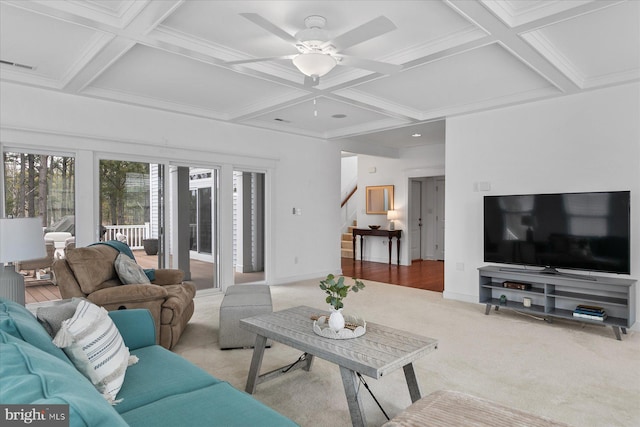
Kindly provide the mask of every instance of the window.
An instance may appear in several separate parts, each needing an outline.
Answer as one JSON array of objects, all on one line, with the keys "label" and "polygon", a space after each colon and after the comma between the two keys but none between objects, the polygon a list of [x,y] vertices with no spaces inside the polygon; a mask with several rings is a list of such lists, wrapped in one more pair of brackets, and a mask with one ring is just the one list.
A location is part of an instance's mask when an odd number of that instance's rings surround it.
[{"label": "window", "polygon": [[42,217],[43,227],[47,227],[47,231],[56,231],[67,232],[75,236],[75,193],[74,158],[47,154],[38,154],[19,152],[5,152],[3,155],[5,179],[5,217]]}]

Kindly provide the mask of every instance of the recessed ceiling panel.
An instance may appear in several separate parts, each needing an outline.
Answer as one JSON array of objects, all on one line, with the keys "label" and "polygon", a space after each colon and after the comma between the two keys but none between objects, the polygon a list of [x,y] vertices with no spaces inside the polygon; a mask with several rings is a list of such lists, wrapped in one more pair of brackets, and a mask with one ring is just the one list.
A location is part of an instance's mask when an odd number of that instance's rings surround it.
[{"label": "recessed ceiling panel", "polygon": [[306,133],[329,137],[346,129],[362,129],[366,124],[380,122],[401,124],[401,121],[380,113],[335,100],[321,97],[300,102],[294,105],[253,118],[250,123],[255,124],[259,123],[266,124],[271,128],[298,129]]},{"label": "recessed ceiling panel", "polygon": [[354,136],[347,138],[350,141],[358,142],[371,145],[382,146],[399,149],[404,149],[426,145],[445,144],[445,120],[432,121],[432,122],[416,124],[373,133]]},{"label": "recessed ceiling panel", "polygon": [[593,1],[594,0],[498,0],[480,0],[490,9],[506,23],[513,27],[539,19],[543,18],[552,14],[557,13],[574,8]]},{"label": "recessed ceiling panel", "polygon": [[572,75],[577,76],[578,82],[581,86],[589,86],[592,80],[608,79],[610,83],[631,78],[640,79],[640,1],[627,1],[545,27],[527,34],[526,38],[561,69]]},{"label": "recessed ceiling panel", "polygon": [[89,0],[77,1],[77,0],[73,2],[79,4],[84,3],[93,7],[98,10],[102,10],[115,15],[119,17],[122,13],[132,2],[131,0]]},{"label": "recessed ceiling panel", "polygon": [[36,67],[33,74],[59,82],[90,47],[99,33],[94,30],[48,17],[2,3],[0,3],[0,60]]},{"label": "recessed ceiling panel", "polygon": [[92,87],[117,92],[122,94],[127,93],[140,97],[159,100],[189,107],[200,108],[213,111],[220,115],[230,118],[253,106],[264,107],[264,103],[281,101],[300,94],[296,90],[263,80],[232,72],[232,71],[174,54],[140,45],[136,45],[124,55],[102,75],[92,83]]},{"label": "recessed ceiling panel", "polygon": [[409,106],[410,108],[424,112],[446,110],[457,106],[466,105],[512,96],[551,87],[549,83],[496,43],[436,61],[405,71],[400,76],[392,76],[382,81],[374,81],[357,86],[356,91],[396,104]]}]

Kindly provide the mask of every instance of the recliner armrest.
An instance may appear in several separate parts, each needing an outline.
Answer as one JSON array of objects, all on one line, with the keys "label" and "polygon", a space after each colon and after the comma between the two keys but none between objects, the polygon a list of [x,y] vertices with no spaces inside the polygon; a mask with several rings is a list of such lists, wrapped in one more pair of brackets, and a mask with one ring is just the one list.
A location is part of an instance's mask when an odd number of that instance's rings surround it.
[{"label": "recliner armrest", "polygon": [[155,278],[152,283],[156,285],[170,285],[179,284],[183,282],[184,276],[184,271],[177,269],[155,269]]},{"label": "recliner armrest", "polygon": [[128,309],[126,310],[120,310],[110,311],[109,315],[114,322],[122,337],[126,346],[131,350],[144,347],[151,346],[156,344],[156,337],[155,322],[149,310],[145,309]]},{"label": "recliner armrest", "polygon": [[164,300],[168,295],[167,290],[161,286],[150,284],[132,284],[116,286],[101,289],[86,296],[93,303],[100,306],[122,303],[140,303],[158,300]]}]

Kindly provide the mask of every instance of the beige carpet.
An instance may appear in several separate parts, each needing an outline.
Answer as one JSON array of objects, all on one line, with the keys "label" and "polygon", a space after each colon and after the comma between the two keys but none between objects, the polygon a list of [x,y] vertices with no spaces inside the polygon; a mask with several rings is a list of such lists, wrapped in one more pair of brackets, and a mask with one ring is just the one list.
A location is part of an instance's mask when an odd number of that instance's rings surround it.
[{"label": "beige carpet", "polygon": [[[616,340],[611,328],[556,320],[552,324],[507,310],[484,316],[484,305],[445,300],[440,293],[366,281],[367,287],[363,292],[350,295],[345,301],[345,311],[359,314],[367,320],[439,339],[439,349],[414,363],[423,395],[442,389],[462,391],[576,426],[640,426],[640,334],[629,331],[621,342]],[[303,426],[330,427],[351,426],[349,414],[338,367],[317,358],[310,373],[300,370],[258,386],[255,397]],[[175,351],[214,375],[243,391],[252,353],[250,349],[220,351],[217,342],[219,308],[223,295],[208,295],[196,297],[196,311]],[[288,285],[271,287],[275,311],[300,304],[327,309],[317,279]],[[411,404],[402,369],[379,380],[366,380],[389,415],[393,416]],[[301,353],[276,342],[265,354],[262,368],[263,372],[294,362]],[[361,387],[369,426],[381,426],[386,420],[365,389]]]}]

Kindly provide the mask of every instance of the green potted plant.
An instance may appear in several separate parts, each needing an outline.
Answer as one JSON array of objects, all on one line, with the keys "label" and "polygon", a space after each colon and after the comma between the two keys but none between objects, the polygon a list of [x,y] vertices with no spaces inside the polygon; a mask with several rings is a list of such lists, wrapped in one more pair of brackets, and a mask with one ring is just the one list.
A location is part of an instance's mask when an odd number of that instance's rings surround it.
[{"label": "green potted plant", "polygon": [[333,274],[329,274],[325,279],[320,281],[319,287],[328,295],[325,300],[332,308],[332,312],[329,318],[329,327],[336,331],[341,330],[346,325],[342,313],[342,308],[344,307],[343,300],[347,296],[350,291],[355,292],[362,290],[365,286],[363,282],[354,278],[354,284],[352,285],[345,284],[345,277],[341,276],[337,280]]}]

